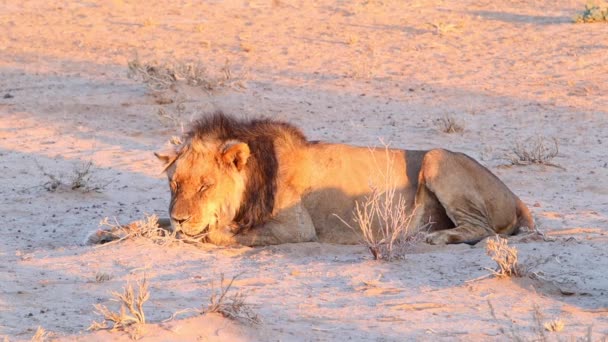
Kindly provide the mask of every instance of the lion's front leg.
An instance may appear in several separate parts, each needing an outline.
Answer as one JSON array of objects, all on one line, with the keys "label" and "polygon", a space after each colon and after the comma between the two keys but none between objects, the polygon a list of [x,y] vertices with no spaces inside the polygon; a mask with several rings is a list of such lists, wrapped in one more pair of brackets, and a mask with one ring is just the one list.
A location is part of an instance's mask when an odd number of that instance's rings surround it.
[{"label": "lion's front leg", "polygon": [[305,207],[300,202],[286,209],[279,210],[274,219],[262,225],[240,233],[234,236],[235,241],[240,245],[253,246],[276,245],[275,244],[307,242],[317,241],[316,231],[311,218]]}]

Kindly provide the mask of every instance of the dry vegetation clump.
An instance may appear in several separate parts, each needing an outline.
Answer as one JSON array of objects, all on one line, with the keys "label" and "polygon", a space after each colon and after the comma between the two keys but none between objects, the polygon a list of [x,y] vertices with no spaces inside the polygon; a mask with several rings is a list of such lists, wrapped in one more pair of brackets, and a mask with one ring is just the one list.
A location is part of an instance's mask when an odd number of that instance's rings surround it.
[{"label": "dry vegetation clump", "polygon": [[558,165],[549,162],[559,154],[559,146],[556,138],[551,138],[551,139],[541,136],[528,139],[524,142],[517,142],[509,158],[511,165],[522,165],[539,164],[559,167]]},{"label": "dry vegetation clump", "polygon": [[[163,246],[175,243],[201,244],[206,234],[205,233],[190,237],[182,234],[179,235],[174,232],[162,227],[159,224],[158,216],[154,215],[147,215],[143,220],[139,220],[126,225],[119,224],[116,220],[112,223],[106,216],[100,223],[100,228],[87,237],[85,244],[92,245],[107,245],[113,243],[117,243],[129,239],[144,238],[150,240],[156,244]],[[168,226],[170,222],[163,222],[163,226]]]},{"label": "dry vegetation clump", "polygon": [[246,296],[244,293],[239,291],[230,295],[228,293],[231,288],[233,283],[239,274],[233,276],[231,280],[224,287],[224,275],[221,273],[219,291],[216,291],[214,284],[212,282],[213,289],[207,308],[203,310],[203,313],[218,313],[229,319],[240,320],[253,324],[257,324],[261,322],[259,316],[252,310],[251,305],[245,302]]},{"label": "dry vegetation clump", "polygon": [[47,172],[41,165],[37,163],[39,169],[48,180],[41,185],[48,191],[53,192],[63,188],[75,191],[79,191],[84,193],[91,192],[102,192],[112,181],[101,183],[96,179],[92,161],[89,161],[84,163],[80,163],[74,166],[72,172],[69,176],[57,175]]},{"label": "dry vegetation clump", "polygon": [[108,281],[112,278],[110,274],[103,272],[97,272],[95,275],[95,282],[98,283],[102,283]]},{"label": "dry vegetation clump", "polygon": [[426,24],[430,25],[433,29],[434,29],[436,34],[442,36],[452,32],[457,31],[463,27],[462,23],[454,24],[455,23],[443,22],[434,22],[432,23],[430,22]]},{"label": "dry vegetation clump", "polygon": [[440,131],[447,134],[456,133],[462,133],[464,130],[464,123],[457,120],[451,116],[447,115],[443,117],[435,120],[435,124]]},{"label": "dry vegetation clump", "polygon": [[585,9],[574,17],[574,21],[577,23],[587,23],[608,22],[608,3],[591,1],[585,5]]},{"label": "dry vegetation clump", "polygon": [[494,238],[488,238],[486,246],[486,253],[497,263],[497,267],[495,270],[489,269],[493,275],[499,278],[509,277],[513,276],[520,277],[524,276],[527,272],[518,262],[518,253],[517,249],[513,247],[509,247],[507,239],[497,236]]},{"label": "dry vegetation clump", "polygon": [[558,318],[547,322],[543,324],[545,330],[552,332],[560,332],[564,329],[565,325],[563,321]]},{"label": "dry vegetation clump", "polygon": [[102,244],[110,242],[119,242],[127,239],[142,238],[149,239],[160,245],[165,245],[176,240],[175,233],[162,228],[158,225],[158,218],[155,214],[146,216],[143,220],[139,220],[126,225],[121,225],[115,220],[114,224],[106,217],[99,224],[101,228],[89,237],[89,244]]},{"label": "dry vegetation clump", "polygon": [[48,341],[53,338],[53,333],[45,330],[43,327],[39,326],[31,339],[31,342],[43,342]]},{"label": "dry vegetation clump", "polygon": [[160,92],[175,88],[178,83],[183,83],[193,87],[197,87],[207,91],[211,91],[223,88],[232,88],[234,89],[245,88],[244,81],[244,75],[234,75],[229,60],[214,74],[209,73],[207,69],[202,63],[198,62],[191,63],[178,61],[161,63],[149,62],[143,62],[136,58],[128,62],[128,77],[139,80],[146,84],[151,90]]},{"label": "dry vegetation clump", "polygon": [[[145,314],[143,308],[144,303],[149,299],[150,295],[146,277],[144,276],[143,281],[137,281],[138,294],[136,295],[130,282],[123,288],[123,292],[121,293],[115,291],[111,292],[113,300],[120,303],[120,311],[112,311],[105,306],[100,304],[94,304],[96,310],[104,319],[100,322],[94,321],[89,328],[89,330],[109,329],[113,331],[124,331],[129,333],[132,339],[138,339],[143,332],[143,327],[146,323]],[[111,324],[110,328],[107,324]]]},{"label": "dry vegetation clump", "polygon": [[397,188],[391,172],[395,160],[390,156],[388,146],[384,145],[388,162],[384,170],[379,169],[383,176],[385,184],[382,189],[377,186],[371,185],[371,193],[361,202],[357,201],[353,212],[356,228],[336,215],[345,225],[354,230],[362,232],[362,244],[368,247],[374,259],[389,261],[400,259],[404,259],[408,251],[415,245],[424,240],[425,233],[428,229],[428,224],[421,227],[415,227],[416,208],[408,212],[406,201],[401,194],[397,194]]}]

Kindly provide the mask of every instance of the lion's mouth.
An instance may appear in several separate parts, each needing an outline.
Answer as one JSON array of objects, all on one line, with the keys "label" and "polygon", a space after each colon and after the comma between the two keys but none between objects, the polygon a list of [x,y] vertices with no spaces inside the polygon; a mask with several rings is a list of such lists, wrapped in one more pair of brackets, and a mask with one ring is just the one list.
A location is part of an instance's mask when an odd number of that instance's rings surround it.
[{"label": "lion's mouth", "polygon": [[209,224],[203,225],[198,224],[194,223],[183,224],[185,223],[180,224],[176,222],[172,222],[172,227],[175,234],[182,234],[191,237],[200,236],[198,235],[206,234],[209,230],[210,226]]}]

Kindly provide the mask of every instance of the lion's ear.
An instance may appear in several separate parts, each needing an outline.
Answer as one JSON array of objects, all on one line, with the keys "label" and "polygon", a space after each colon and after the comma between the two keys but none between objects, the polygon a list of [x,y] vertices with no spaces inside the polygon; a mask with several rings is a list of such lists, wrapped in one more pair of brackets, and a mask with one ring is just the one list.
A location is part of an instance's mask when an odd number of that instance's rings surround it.
[{"label": "lion's ear", "polygon": [[225,143],[222,154],[222,158],[226,163],[234,165],[240,171],[245,166],[250,155],[250,151],[249,146],[245,143],[236,141]]},{"label": "lion's ear", "polygon": [[154,155],[163,163],[164,167],[162,171],[163,172],[167,171],[168,168],[173,164],[176,159],[178,155],[176,151],[171,149],[172,150],[167,150],[159,152],[154,152]]},{"label": "lion's ear", "polygon": [[175,153],[171,153],[170,151],[164,151],[160,152],[154,152],[154,154],[163,164],[167,164],[174,159],[175,159]]}]

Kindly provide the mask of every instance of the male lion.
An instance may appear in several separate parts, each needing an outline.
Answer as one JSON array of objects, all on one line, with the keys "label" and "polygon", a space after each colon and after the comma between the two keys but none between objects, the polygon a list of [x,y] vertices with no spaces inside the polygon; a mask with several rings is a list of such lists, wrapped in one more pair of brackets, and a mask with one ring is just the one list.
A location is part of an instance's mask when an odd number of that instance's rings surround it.
[{"label": "male lion", "polygon": [[434,223],[426,241],[432,244],[474,242],[494,234],[511,235],[521,226],[535,227],[527,206],[487,169],[468,156],[442,149],[423,151],[369,148],[310,141],[293,125],[273,120],[241,120],[219,113],[195,121],[182,143],[166,152],[155,154],[164,163],[171,190],[170,223],[173,229],[189,236],[205,233],[208,242],[220,245],[240,244],[249,246],[314,241],[352,245],[360,241],[358,233],[345,226],[339,218],[352,223],[355,204],[370,194],[370,184],[381,188],[386,185],[381,165],[392,165],[387,171],[395,183],[397,195],[403,196],[409,209],[416,208],[416,225],[427,219]]}]

